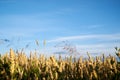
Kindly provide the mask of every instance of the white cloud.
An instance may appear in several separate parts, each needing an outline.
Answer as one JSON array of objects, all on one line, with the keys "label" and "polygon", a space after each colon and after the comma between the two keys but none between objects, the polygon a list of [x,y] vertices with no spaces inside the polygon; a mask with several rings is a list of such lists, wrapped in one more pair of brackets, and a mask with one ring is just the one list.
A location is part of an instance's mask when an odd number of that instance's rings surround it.
[{"label": "white cloud", "polygon": [[[99,56],[103,54],[105,54],[107,57],[110,53],[112,55],[116,55],[114,54],[115,52],[114,46],[118,45],[119,44],[114,44],[110,43],[112,44],[108,44],[102,43],[104,44],[100,44],[86,45],[77,45],[76,47],[78,54],[79,52],[78,56],[88,57],[87,56],[87,52],[89,52],[91,56]],[[64,51],[62,52],[67,51],[62,49],[63,48],[57,48],[49,46],[50,47],[46,47],[45,52],[44,49],[41,49],[41,53],[42,52],[46,55],[50,55],[48,56],[53,55],[60,55],[58,54],[52,54],[55,52],[61,52]],[[65,57],[67,55],[71,55],[68,53],[66,54],[60,54]],[[72,55],[74,55],[73,53]]]},{"label": "white cloud", "polygon": [[114,55],[115,50],[114,47],[120,47],[120,41],[119,43],[120,39],[120,34],[95,34],[93,35],[82,35],[76,36],[62,37],[51,40],[48,40],[48,43],[52,43],[59,42],[67,40],[69,41],[73,41],[78,40],[76,41],[83,40],[84,41],[85,40],[89,41],[91,39],[95,41],[98,40],[102,40],[102,41],[100,44],[99,42],[90,44],[84,44],[86,41],[81,45],[82,44],[77,44],[76,47],[78,51],[79,53],[80,51],[80,55],[86,56],[86,52],[90,52],[92,56],[100,55],[104,53],[105,55],[109,55],[110,54]]},{"label": "white cloud", "polygon": [[91,35],[82,35],[74,36],[62,37],[50,40],[46,41],[49,42],[58,42],[68,40],[68,41],[79,40],[93,39],[106,40],[110,40],[108,41],[113,40],[120,40],[120,34],[95,34]]}]

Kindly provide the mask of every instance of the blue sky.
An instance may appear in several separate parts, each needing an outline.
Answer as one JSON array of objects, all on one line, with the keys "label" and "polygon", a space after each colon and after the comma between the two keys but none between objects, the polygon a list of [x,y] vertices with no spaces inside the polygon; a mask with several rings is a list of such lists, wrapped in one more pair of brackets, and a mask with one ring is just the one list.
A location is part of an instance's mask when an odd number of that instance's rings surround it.
[{"label": "blue sky", "polygon": [[[120,47],[120,1],[118,0],[0,0],[0,48],[1,52],[5,52],[9,50],[9,48],[19,49],[24,48],[27,44],[31,45],[25,50],[28,51],[36,49],[42,52],[46,52],[47,55],[53,53],[51,52],[61,51],[61,49],[57,49],[54,47],[56,44],[60,44],[63,41],[68,41],[75,45],[78,51],[82,55],[88,51],[88,52],[93,53],[103,53],[107,54],[115,52],[114,51],[114,47],[116,46]],[[35,40],[38,40],[40,45],[39,47],[35,44]],[[46,40],[46,47],[44,50],[43,41]],[[5,39],[11,40],[8,42],[1,41]],[[97,54],[92,54],[95,55]]]}]

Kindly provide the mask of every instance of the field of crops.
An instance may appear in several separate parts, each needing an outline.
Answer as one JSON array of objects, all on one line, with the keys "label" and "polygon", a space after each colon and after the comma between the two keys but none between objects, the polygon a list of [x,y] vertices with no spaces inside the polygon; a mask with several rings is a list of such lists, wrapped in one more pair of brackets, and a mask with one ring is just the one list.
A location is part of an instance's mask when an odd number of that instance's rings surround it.
[{"label": "field of crops", "polygon": [[[88,57],[87,59],[83,59],[81,56],[79,59],[77,59],[71,56],[69,57],[64,58],[64,59],[59,56],[59,59],[57,59],[53,56],[49,57],[45,57],[44,55],[39,55],[35,52],[36,53],[30,53],[30,55],[29,57],[25,55],[25,53],[21,51],[17,52],[11,49],[10,48],[10,52],[0,56],[0,80],[120,80],[120,63],[117,61],[115,56],[107,56],[101,55],[103,56],[97,56],[96,58],[92,58],[88,53]],[[120,49],[116,48],[117,51],[116,54],[119,59]]]}]

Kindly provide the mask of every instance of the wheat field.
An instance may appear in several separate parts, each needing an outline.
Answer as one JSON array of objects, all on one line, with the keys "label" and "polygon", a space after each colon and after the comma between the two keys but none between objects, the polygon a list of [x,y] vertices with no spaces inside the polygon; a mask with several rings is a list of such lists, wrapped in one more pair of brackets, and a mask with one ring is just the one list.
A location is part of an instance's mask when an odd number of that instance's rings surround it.
[{"label": "wheat field", "polygon": [[[32,53],[31,51],[30,56],[26,56],[26,54],[22,51],[17,52],[12,49],[10,49],[9,53],[7,53],[3,55],[0,56],[0,80],[120,80],[120,64],[117,60],[115,56],[104,56],[104,54],[101,56],[97,56],[94,58],[89,55],[89,52],[88,54],[88,58],[86,59],[81,58],[83,57],[79,57],[79,59],[75,59],[77,58],[71,56],[69,57],[64,58],[64,60],[60,55],[58,60],[55,56],[46,57],[43,55],[38,55],[36,52]],[[116,48],[116,54],[119,59],[120,55],[119,57],[120,52],[120,49]]]}]

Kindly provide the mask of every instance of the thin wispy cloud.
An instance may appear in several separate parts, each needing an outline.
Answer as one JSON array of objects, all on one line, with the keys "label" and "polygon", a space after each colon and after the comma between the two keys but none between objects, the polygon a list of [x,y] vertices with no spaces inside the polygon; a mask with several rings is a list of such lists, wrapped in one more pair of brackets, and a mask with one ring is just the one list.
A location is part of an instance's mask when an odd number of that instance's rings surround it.
[{"label": "thin wispy cloud", "polygon": [[[117,34],[98,34],[94,35],[96,34],[90,35],[82,35],[76,36],[62,37],[51,40],[48,40],[48,43],[58,43],[62,41],[69,40],[67,41],[72,41],[74,44],[74,40],[75,42],[77,41],[81,42],[79,41],[84,41],[83,44],[79,43],[75,45],[77,49],[78,53],[79,51],[81,56],[82,55],[86,54],[86,52],[90,52],[92,56],[93,55],[101,55],[99,54],[104,53],[106,55],[112,54],[112,56],[115,52],[114,46],[115,47],[120,47],[120,35],[119,33]],[[85,44],[86,42],[90,42],[88,41],[92,39],[93,40],[94,40],[92,43],[93,44],[89,43],[91,44]],[[93,42],[97,40],[102,40],[102,42],[98,42],[96,43],[97,42]]]},{"label": "thin wispy cloud", "polygon": [[69,41],[70,40],[71,41],[76,40],[80,40],[93,39],[106,40],[120,40],[120,34],[94,34],[90,35],[84,35],[74,36],[62,37],[50,40],[47,41],[50,42],[58,42],[68,40]]},{"label": "thin wispy cloud", "polygon": [[71,8],[62,8],[58,10],[51,12],[55,15],[67,15],[77,12],[73,9]]},{"label": "thin wispy cloud", "polygon": [[85,45],[87,44],[82,45],[78,44],[80,45],[75,45],[79,48],[84,49],[91,49],[94,48],[92,49],[99,48],[103,48],[104,49],[109,48],[113,48],[117,46],[120,47],[120,43],[113,42],[111,43],[107,43],[103,42],[103,43],[89,44]]},{"label": "thin wispy cloud", "polygon": [[103,27],[103,25],[90,25],[86,26],[83,26],[89,29],[97,29]]},{"label": "thin wispy cloud", "polygon": [[0,33],[1,33],[8,36],[21,36],[28,37],[26,36],[30,37],[28,36],[34,36],[34,34],[44,32],[44,33],[54,31],[58,29],[54,26],[52,26],[53,22],[55,22],[55,20],[48,17],[51,15],[46,16],[48,15],[46,14],[41,14],[43,15],[39,14],[40,15],[36,14],[38,15],[34,14],[26,15],[21,15],[17,14],[19,15],[10,15],[4,16],[6,15],[0,16],[1,17],[0,22],[1,20],[2,24],[0,24],[1,30],[0,28]]}]

